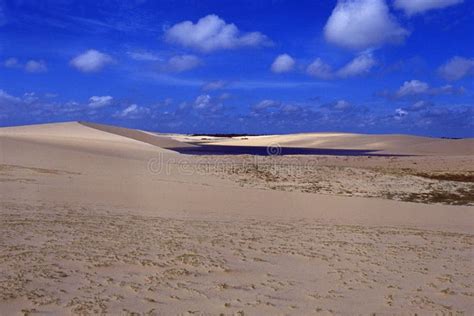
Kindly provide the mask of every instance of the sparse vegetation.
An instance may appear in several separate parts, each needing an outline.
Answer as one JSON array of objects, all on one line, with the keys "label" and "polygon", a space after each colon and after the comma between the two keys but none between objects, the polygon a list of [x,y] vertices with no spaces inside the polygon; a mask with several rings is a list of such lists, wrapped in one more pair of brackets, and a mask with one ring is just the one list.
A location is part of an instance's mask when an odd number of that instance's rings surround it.
[{"label": "sparse vegetation", "polygon": [[243,157],[228,164],[229,168],[209,168],[212,163],[206,165],[208,171],[214,172],[224,177],[229,177],[237,182],[242,186],[250,186],[282,191],[298,191],[308,193],[315,193],[348,196],[374,197],[411,202],[433,204],[462,205],[474,205],[474,172],[470,171],[444,172],[431,172],[403,167],[396,168],[368,167],[355,167],[332,165],[304,164],[305,165],[292,164],[280,157],[262,158],[258,161],[247,162]]},{"label": "sparse vegetation", "polygon": [[474,172],[468,172],[464,173],[415,173],[415,175],[425,178],[437,180],[447,181],[451,181],[464,182],[474,183]]}]

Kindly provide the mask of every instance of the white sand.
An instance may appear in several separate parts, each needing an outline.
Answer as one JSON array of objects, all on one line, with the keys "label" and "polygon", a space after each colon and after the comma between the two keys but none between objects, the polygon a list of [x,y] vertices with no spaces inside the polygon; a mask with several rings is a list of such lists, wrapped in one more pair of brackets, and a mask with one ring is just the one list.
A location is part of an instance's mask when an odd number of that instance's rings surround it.
[{"label": "white sand", "polygon": [[[196,159],[125,137],[74,123],[0,129],[0,315],[24,312],[91,314],[101,313],[198,314],[396,314],[473,313],[473,282],[474,211],[472,207],[399,202],[375,198],[345,197],[242,187],[233,180],[194,172],[186,167]],[[162,159],[165,163],[158,173],[156,163],[150,171],[150,159]],[[302,136],[288,136],[287,142],[300,141]],[[445,158],[443,165],[449,168],[450,158]],[[466,165],[458,170],[472,170]]]}]

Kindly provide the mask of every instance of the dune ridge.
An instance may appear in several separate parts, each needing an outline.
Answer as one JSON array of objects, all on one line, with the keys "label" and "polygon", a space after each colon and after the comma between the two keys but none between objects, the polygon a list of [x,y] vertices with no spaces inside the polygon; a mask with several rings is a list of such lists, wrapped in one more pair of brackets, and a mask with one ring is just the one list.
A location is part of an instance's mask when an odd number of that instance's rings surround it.
[{"label": "dune ridge", "polygon": [[154,134],[138,130],[119,127],[94,123],[84,122],[77,122],[80,124],[98,130],[116,135],[118,135],[132,139],[155,146],[167,149],[171,149],[179,147],[195,147],[194,145],[183,142],[180,142],[168,137],[159,136]]},{"label": "dune ridge", "polygon": [[92,165],[97,164],[97,156],[104,156],[129,159],[146,159],[159,153],[169,155],[177,155],[176,152],[120,135],[106,132],[74,122],[58,123],[0,128],[0,157],[5,163],[16,164],[24,164],[30,166],[45,164],[49,166],[65,166],[69,164],[76,167],[88,165],[84,162],[96,157]]}]

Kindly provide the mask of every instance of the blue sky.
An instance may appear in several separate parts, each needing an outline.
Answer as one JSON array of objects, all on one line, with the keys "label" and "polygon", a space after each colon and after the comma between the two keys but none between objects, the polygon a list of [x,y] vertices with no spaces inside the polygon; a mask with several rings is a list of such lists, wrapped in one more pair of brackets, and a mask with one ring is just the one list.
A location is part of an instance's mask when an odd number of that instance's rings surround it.
[{"label": "blue sky", "polygon": [[138,0],[74,1],[0,0],[0,126],[79,120],[91,121],[164,132],[279,133],[314,131],[338,131],[372,133],[399,133],[453,137],[474,137],[474,2],[465,0],[421,0],[271,1],[154,1]]}]

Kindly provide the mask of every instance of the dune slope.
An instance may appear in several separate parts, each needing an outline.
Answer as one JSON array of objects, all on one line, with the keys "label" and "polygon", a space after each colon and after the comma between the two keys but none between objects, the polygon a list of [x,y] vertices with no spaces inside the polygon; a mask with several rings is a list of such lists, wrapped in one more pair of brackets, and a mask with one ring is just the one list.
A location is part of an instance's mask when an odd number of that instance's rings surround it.
[{"label": "dune slope", "polygon": [[113,134],[118,135],[132,139],[155,146],[168,149],[172,149],[178,147],[193,147],[195,146],[184,142],[180,142],[168,137],[160,136],[150,133],[145,132],[143,131],[113,126],[100,124],[85,122],[79,122],[79,124],[105,132]]}]

